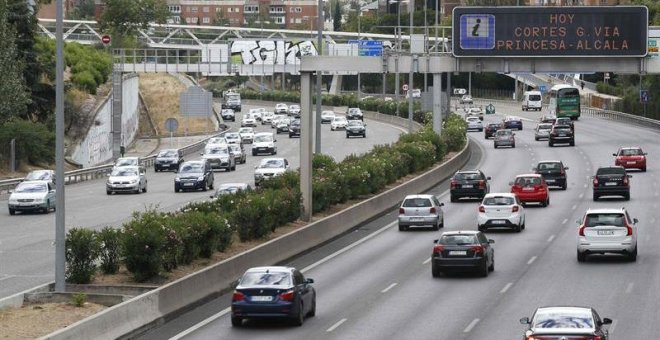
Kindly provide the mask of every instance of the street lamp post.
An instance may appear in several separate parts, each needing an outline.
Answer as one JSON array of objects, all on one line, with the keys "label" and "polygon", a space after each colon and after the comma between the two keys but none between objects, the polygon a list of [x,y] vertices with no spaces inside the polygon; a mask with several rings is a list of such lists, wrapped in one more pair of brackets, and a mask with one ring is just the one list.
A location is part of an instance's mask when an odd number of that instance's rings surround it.
[{"label": "street lamp post", "polygon": [[[362,12],[361,7],[358,11],[358,58],[360,55],[361,43],[360,38],[361,40],[361,18]],[[361,74],[358,70],[357,77],[357,100],[359,101],[361,98]]]},{"label": "street lamp post", "polygon": [[400,84],[399,75],[399,56],[401,49],[401,17],[400,19],[401,0],[397,0],[397,56],[395,59],[395,100],[396,106],[395,110],[397,117],[399,114],[399,88]]},{"label": "street lamp post", "polygon": [[[315,153],[320,154],[321,152],[321,119],[322,91],[321,89],[322,85],[322,73],[318,68],[316,71],[316,109],[315,132]],[[317,11],[317,54],[320,55],[323,53],[323,45],[322,37],[324,17],[323,8],[323,0],[318,0]]]},{"label": "street lamp post", "polygon": [[414,60],[412,52],[412,46],[413,24],[413,16],[414,6],[412,0],[409,0],[408,4],[409,18],[409,46],[411,53],[410,65],[409,74],[409,81],[407,94],[408,100],[408,132],[411,133],[413,132],[413,100],[412,96],[413,84],[413,72]]}]

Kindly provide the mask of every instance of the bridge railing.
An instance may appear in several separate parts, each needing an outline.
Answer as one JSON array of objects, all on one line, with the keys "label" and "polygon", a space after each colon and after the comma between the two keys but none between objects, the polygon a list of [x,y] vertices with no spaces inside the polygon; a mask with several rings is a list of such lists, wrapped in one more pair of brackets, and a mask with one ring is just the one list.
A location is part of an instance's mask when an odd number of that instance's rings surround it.
[{"label": "bridge railing", "polygon": [[658,120],[648,118],[621,112],[589,107],[590,108],[582,108],[582,113],[585,114],[596,117],[625,123],[630,124],[658,129],[660,129],[660,121]]}]

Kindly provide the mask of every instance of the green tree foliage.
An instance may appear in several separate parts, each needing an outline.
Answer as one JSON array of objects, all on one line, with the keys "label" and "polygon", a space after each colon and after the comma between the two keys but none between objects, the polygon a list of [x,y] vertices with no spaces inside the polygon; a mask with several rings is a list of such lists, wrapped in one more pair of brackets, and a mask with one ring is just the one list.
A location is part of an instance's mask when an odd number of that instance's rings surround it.
[{"label": "green tree foliage", "polygon": [[218,12],[217,12],[215,17],[213,21],[213,24],[217,26],[229,26],[230,22],[228,18],[226,16],[225,18],[224,12],[220,11]]},{"label": "green tree foliage", "polygon": [[7,122],[10,118],[18,116],[22,117],[26,115],[28,106],[31,102],[25,83],[23,76],[23,69],[24,65],[22,60],[19,56],[19,52],[15,43],[16,37],[16,32],[13,26],[8,23],[8,11],[7,0],[0,0],[0,71],[0,107],[0,124]]},{"label": "green tree foliage", "polygon": [[26,161],[32,164],[48,164],[54,162],[55,138],[55,134],[43,124],[20,119],[14,119],[0,125],[0,145],[8,145],[12,139],[16,139],[16,158],[19,162]]},{"label": "green tree foliage", "polygon": [[165,23],[170,13],[167,4],[165,0],[102,0],[105,7],[99,23],[102,31],[107,31],[113,34],[113,46],[118,46],[126,37],[133,36],[138,29],[144,29],[148,28],[150,23],[156,23],[161,24]]},{"label": "green tree foliage", "polygon": [[339,31],[341,30],[342,22],[341,24],[342,14],[341,5],[339,1],[340,0],[335,0],[332,12],[333,20],[333,31]]},{"label": "green tree foliage", "polygon": [[95,14],[95,4],[94,0],[78,0],[78,4],[68,13],[68,18],[74,20],[94,20]]}]

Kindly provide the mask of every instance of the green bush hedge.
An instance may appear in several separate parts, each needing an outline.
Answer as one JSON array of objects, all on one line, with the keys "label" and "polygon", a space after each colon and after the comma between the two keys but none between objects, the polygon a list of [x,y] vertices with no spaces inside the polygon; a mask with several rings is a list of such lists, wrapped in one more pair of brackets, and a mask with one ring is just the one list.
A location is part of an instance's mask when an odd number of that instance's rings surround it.
[{"label": "green bush hedge", "polygon": [[100,245],[96,236],[96,232],[90,229],[78,228],[73,228],[67,233],[65,243],[66,274],[66,280],[73,283],[85,284],[91,282],[97,269],[96,261],[101,251]]}]

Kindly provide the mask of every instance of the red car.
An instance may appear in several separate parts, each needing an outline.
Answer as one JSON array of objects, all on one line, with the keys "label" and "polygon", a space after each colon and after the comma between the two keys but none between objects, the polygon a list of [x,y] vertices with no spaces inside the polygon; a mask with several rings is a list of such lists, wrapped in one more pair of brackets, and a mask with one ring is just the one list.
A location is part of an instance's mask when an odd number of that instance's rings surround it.
[{"label": "red car", "polygon": [[612,155],[616,157],[615,160],[615,165],[623,167],[627,169],[638,169],[645,173],[646,169],[646,157],[647,153],[643,152],[640,147],[621,147],[617,152]]},{"label": "red car", "polygon": [[516,176],[515,181],[510,183],[511,187],[511,192],[517,195],[523,204],[532,203],[540,203],[544,208],[550,204],[548,185],[540,174],[524,174]]}]

